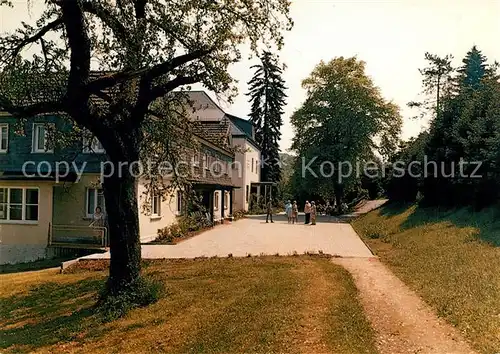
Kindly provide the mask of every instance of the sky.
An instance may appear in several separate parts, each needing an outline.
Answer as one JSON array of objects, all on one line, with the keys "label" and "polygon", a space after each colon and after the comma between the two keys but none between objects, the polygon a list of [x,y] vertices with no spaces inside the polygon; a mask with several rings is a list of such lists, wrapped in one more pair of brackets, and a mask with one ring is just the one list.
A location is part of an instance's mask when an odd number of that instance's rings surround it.
[{"label": "sky", "polygon": [[[439,55],[454,54],[456,66],[472,46],[476,45],[491,61],[500,59],[500,0],[401,0],[387,1],[368,0],[362,1],[350,0],[292,0],[291,15],[295,24],[294,28],[285,34],[285,46],[279,54],[281,60],[287,67],[284,76],[288,89],[288,100],[283,119],[281,150],[286,151],[290,146],[294,133],[290,123],[290,116],[305,101],[305,92],[301,87],[301,83],[321,60],[327,61],[340,56],[349,57],[354,56],[366,62],[366,71],[387,100],[391,100],[400,107],[404,120],[402,137],[406,139],[419,134],[427,125],[428,121],[411,119],[416,113],[405,106],[410,101],[417,100],[421,91],[421,77],[417,69],[425,67],[424,55],[427,51]],[[250,109],[248,97],[244,95],[248,90],[247,83],[254,73],[250,66],[256,62],[247,60],[244,54],[244,60],[230,68],[230,72],[236,80],[239,93],[231,106],[223,100],[218,102],[225,111],[247,119]],[[29,18],[25,6],[19,6],[16,12],[0,10],[0,32],[12,30],[23,20]],[[44,3],[42,0],[32,0],[32,2]],[[36,12],[36,3],[32,12]]]}]

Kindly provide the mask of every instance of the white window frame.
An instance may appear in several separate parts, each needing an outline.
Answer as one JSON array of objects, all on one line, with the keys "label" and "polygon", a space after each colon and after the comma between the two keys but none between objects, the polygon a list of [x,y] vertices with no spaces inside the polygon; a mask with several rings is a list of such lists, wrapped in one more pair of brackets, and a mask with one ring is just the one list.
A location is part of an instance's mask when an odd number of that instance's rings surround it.
[{"label": "white window frame", "polygon": [[[151,217],[154,218],[161,218],[161,202],[162,202],[160,194],[153,192],[152,191],[151,200]],[[155,207],[156,205],[156,209]]]},{"label": "white window frame", "polygon": [[[0,153],[6,153],[8,152],[9,140],[9,124],[4,123],[0,123]],[[4,129],[6,132],[6,137],[5,144],[4,148],[2,145],[3,133]]]},{"label": "white window frame", "polygon": [[[7,199],[5,204],[7,216],[6,219],[0,219],[0,224],[38,224],[40,217],[40,190],[38,187],[16,186],[0,186],[0,189],[7,189]],[[11,204],[18,205],[18,203],[11,203],[10,199],[11,193],[11,189],[22,189],[22,199],[21,203],[22,207],[22,220],[10,220],[10,208]],[[26,220],[26,214],[27,206],[34,206],[34,205],[38,206],[37,220]],[[37,204],[30,204],[26,203],[27,190],[36,190],[38,195]]]},{"label": "white window frame", "polygon": [[207,153],[204,153],[203,156],[203,168],[207,169],[208,171],[209,167],[209,157]]},{"label": "white window frame", "polygon": [[[90,153],[100,154],[104,154],[105,150],[99,140],[88,131],[85,131],[83,137],[83,153],[92,154]],[[92,135],[91,141],[89,145],[89,140]]]},{"label": "white window frame", "polygon": [[194,166],[198,167],[200,164],[200,153],[197,151],[196,151],[193,156],[192,161],[193,166]]},{"label": "white window frame", "polygon": [[[85,190],[85,212],[86,218],[91,219],[93,219],[94,213],[96,206],[99,193],[103,193],[103,189],[99,187],[87,187]],[[89,191],[93,189],[94,197],[94,206],[92,212],[93,213],[89,213]],[[103,207],[101,207],[103,213],[105,213],[105,203]]]},{"label": "white window frame", "polygon": [[214,193],[214,202],[213,200],[214,206],[214,210],[218,211],[219,209],[219,192],[217,191],[215,192]]},{"label": "white window frame", "polygon": [[229,201],[229,192],[225,191],[224,194],[224,209],[226,210],[228,209]]},{"label": "white window frame", "polygon": [[213,172],[218,174],[221,173],[222,165],[222,161],[216,158],[214,158],[213,167],[214,165],[214,170]]},{"label": "white window frame", "polygon": [[[32,142],[32,152],[35,153],[53,153],[54,151],[53,147],[49,150],[47,146],[48,144],[48,133],[47,129],[50,125],[50,127],[55,127],[55,123],[33,123]],[[45,129],[44,134],[44,148],[42,149],[38,148],[38,139],[39,135],[38,129],[39,127],[43,127]]]}]

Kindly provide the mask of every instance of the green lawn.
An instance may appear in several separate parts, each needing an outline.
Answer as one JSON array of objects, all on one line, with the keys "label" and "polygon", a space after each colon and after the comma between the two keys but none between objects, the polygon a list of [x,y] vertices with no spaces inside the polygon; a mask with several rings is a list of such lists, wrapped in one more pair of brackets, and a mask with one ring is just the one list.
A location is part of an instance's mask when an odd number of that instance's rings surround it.
[{"label": "green lawn", "polygon": [[352,278],[344,269],[331,263],[327,258],[306,256],[268,257],[157,261],[145,264],[144,271],[147,277],[165,283],[165,289],[159,301],[149,307],[133,310],[123,318],[110,323],[102,323],[92,309],[96,295],[106,276],[106,263],[87,263],[68,274],[59,274],[54,269],[21,273],[0,275],[0,352],[41,352],[142,353],[146,352],[191,353],[235,353],[239,352],[280,353],[371,353],[375,352],[373,332],[363,313]]},{"label": "green lawn", "polygon": [[412,206],[388,206],[370,213],[354,221],[353,226],[377,255],[405,282],[433,307],[437,313],[458,328],[477,350],[484,353],[500,353],[500,246],[500,210],[493,208],[477,213],[473,213],[467,209],[451,210],[442,210]]}]

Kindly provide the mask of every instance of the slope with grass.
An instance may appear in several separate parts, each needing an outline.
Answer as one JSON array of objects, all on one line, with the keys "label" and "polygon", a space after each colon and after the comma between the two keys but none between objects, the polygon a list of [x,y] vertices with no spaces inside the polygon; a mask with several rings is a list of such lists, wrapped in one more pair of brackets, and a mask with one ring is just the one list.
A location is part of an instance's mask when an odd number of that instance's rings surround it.
[{"label": "slope with grass", "polygon": [[452,210],[441,210],[433,208],[421,208],[414,205],[410,206],[387,205],[354,221],[353,226],[373,251],[384,262],[407,284],[432,306],[438,315],[457,327],[477,350],[484,353],[500,353],[500,246],[500,210],[494,208],[474,213],[466,209]]},{"label": "slope with grass", "polygon": [[157,261],[145,263],[145,276],[165,284],[165,288],[158,302],[148,307],[132,310],[123,318],[105,324],[92,309],[96,295],[106,276],[106,263],[94,261],[82,263],[68,274],[58,274],[56,270],[52,270],[0,275],[0,349],[1,353],[16,352],[44,353],[61,352],[123,353],[145,352],[192,353],[280,352],[295,353],[375,353],[373,332],[363,313],[356,288],[348,272],[325,257],[293,256],[289,257],[270,257]]}]

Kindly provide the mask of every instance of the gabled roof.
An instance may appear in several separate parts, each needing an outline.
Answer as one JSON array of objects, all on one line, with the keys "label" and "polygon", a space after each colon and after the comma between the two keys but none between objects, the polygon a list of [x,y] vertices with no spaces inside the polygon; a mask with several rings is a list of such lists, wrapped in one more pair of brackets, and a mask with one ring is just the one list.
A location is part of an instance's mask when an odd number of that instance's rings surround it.
[{"label": "gabled roof", "polygon": [[230,123],[228,119],[224,119],[220,121],[196,121],[194,125],[194,133],[198,136],[211,143],[218,146],[226,151],[230,151],[229,133]]},{"label": "gabled roof", "polygon": [[259,150],[261,149],[254,137],[254,128],[253,124],[249,121],[230,114],[226,114],[231,123],[230,131],[232,136],[237,137],[243,137],[253,145]]}]

